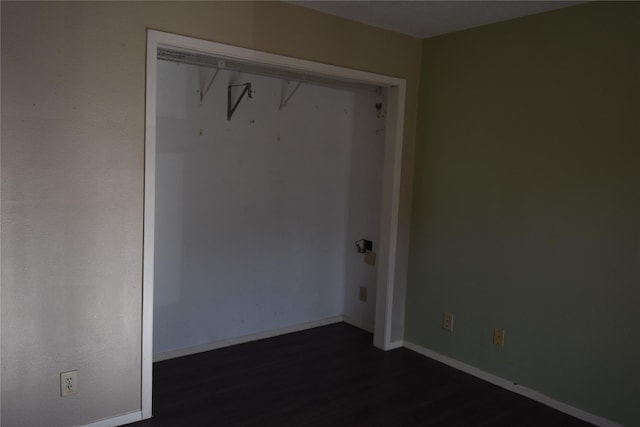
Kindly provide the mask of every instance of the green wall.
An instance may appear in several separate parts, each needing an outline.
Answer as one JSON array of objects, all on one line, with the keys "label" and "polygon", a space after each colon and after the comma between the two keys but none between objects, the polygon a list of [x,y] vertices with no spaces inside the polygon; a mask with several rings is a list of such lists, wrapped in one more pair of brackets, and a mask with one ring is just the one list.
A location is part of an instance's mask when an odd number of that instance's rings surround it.
[{"label": "green wall", "polygon": [[[568,404],[628,426],[640,426],[640,290],[640,3],[604,3],[587,4],[424,40],[416,156],[405,339],[540,392]],[[506,329],[505,348],[494,347],[491,341],[494,326]],[[441,328],[442,311],[454,312],[455,318],[453,334]]]}]

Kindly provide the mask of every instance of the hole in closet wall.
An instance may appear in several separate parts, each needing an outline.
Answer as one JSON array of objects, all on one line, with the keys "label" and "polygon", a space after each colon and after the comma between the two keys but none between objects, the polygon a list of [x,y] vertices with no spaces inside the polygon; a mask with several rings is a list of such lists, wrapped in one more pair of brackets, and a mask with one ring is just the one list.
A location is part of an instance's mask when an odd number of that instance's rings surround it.
[{"label": "hole in closet wall", "polygon": [[[362,85],[349,87],[328,82],[297,81],[275,76],[161,60],[157,64],[157,103],[154,298],[154,354],[165,354],[254,334],[342,317],[359,326],[373,331],[376,301],[377,266],[364,263],[364,255],[358,252],[353,242],[363,238],[373,241],[373,252],[380,241],[380,216],[386,117],[386,91]],[[237,102],[243,87],[233,88],[229,96],[229,86],[251,83],[252,96],[241,98],[229,120],[229,104]],[[359,293],[362,286],[368,289],[366,301],[360,301]]]}]

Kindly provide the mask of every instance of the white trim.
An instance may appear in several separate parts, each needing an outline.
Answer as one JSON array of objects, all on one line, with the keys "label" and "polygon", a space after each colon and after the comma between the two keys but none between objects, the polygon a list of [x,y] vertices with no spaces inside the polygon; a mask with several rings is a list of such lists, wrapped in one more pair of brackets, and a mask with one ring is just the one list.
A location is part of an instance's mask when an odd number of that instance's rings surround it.
[{"label": "white trim", "polygon": [[[1,370],[2,364],[1,359],[2,349],[1,319],[0,321],[0,386],[2,383],[1,376],[2,368]],[[2,291],[2,284],[1,279],[0,280],[0,319],[2,318],[1,314],[2,298],[1,299]],[[2,424],[1,407],[2,397],[1,386],[0,388],[0,427]],[[1,92],[1,83],[0,86],[0,118],[2,117],[1,106],[2,102],[1,101],[2,97]],[[2,258],[1,253],[1,243],[0,245],[0,278],[2,278],[1,269],[1,262]],[[1,56],[0,54],[0,82],[1,80]],[[2,134],[1,129],[2,131],[1,118],[0,120],[0,135]],[[0,137],[0,154],[1,152],[1,145],[2,147],[1,135]],[[1,175],[1,153],[0,155],[0,177]],[[0,191],[0,213],[1,211],[1,189]],[[2,9],[0,4],[0,23],[1,21],[1,9]],[[0,224],[2,224],[1,213],[0,215]],[[1,44],[1,30],[0,32],[0,46]]]},{"label": "white trim", "polygon": [[143,279],[142,300],[142,350],[141,385],[141,406],[143,419],[151,418],[152,413],[152,374],[153,338],[154,244],[155,202],[155,169],[156,147],[156,96],[157,64],[157,33],[149,30],[147,35],[146,82],[146,104],[145,137],[144,195]]},{"label": "white trim", "polygon": [[127,414],[98,421],[82,426],[83,427],[115,427],[139,421],[143,419],[141,410]]},{"label": "white trim", "polygon": [[601,427],[622,427],[621,425],[602,417],[595,415],[552,398],[534,390],[487,372],[473,366],[436,352],[411,342],[405,341],[404,347],[459,370],[510,391],[526,397],[574,417]]},{"label": "white trim", "polygon": [[352,69],[270,53],[184,36],[153,30],[148,30],[148,38],[156,41],[156,48],[159,46],[173,49],[196,52],[204,54],[220,56],[274,68],[286,69],[335,78],[342,80],[368,84],[376,86],[404,86],[406,83],[405,79]]},{"label": "white trim", "polygon": [[200,345],[153,354],[153,361],[157,362],[190,355],[249,342],[273,337],[315,328],[345,321],[342,315],[305,323],[293,325],[281,328],[261,332],[212,342]]},{"label": "white trim", "polygon": [[373,333],[374,328],[371,325],[354,318],[345,315],[343,319],[344,322],[353,326],[371,333]]},{"label": "white trim", "polygon": [[[142,331],[142,411],[144,419],[151,416],[152,389],[153,279],[155,169],[156,83],[157,50],[160,46],[173,49],[192,51],[278,68],[299,71],[349,81],[384,87],[388,89],[387,127],[385,145],[380,243],[379,250],[381,260],[379,270],[377,287],[376,318],[374,328],[374,345],[387,350],[391,345],[390,340],[395,279],[399,202],[406,85],[405,79],[346,68],[243,48],[147,29],[147,78],[145,152],[144,231]],[[404,313],[396,313],[395,318],[404,320]]]},{"label": "white trim", "polygon": [[[374,328],[374,345],[379,348],[390,351],[391,340],[393,301],[395,287],[396,259],[399,213],[399,204],[401,180],[403,130],[404,123],[405,84],[389,88],[387,101],[388,105],[388,112],[386,128],[385,152],[383,170],[383,180],[380,235],[380,261],[378,271]],[[398,318],[404,320],[404,313],[399,313]]]},{"label": "white trim", "polygon": [[405,342],[402,340],[397,340],[399,341],[394,341],[389,343],[388,347],[386,349],[387,351],[392,350],[399,348],[405,347]]}]

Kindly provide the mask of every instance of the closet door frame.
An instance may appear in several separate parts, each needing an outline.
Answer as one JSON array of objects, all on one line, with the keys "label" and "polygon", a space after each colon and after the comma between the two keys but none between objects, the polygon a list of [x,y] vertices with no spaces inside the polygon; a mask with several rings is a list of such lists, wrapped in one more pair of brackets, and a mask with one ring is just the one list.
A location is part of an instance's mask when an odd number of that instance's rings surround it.
[{"label": "closet door frame", "polygon": [[167,48],[220,56],[252,64],[297,71],[344,81],[382,87],[387,89],[387,117],[384,154],[380,238],[377,257],[378,267],[374,333],[374,345],[384,351],[402,346],[402,337],[392,338],[392,330],[403,330],[404,316],[404,303],[394,304],[394,295],[401,299],[407,284],[396,280],[400,190],[406,86],[404,79],[310,61],[153,30],[147,30],[145,144],[144,190],[143,290],[142,303],[142,373],[141,377],[142,419],[150,418],[152,413],[153,314],[155,194],[157,54],[158,48]]}]

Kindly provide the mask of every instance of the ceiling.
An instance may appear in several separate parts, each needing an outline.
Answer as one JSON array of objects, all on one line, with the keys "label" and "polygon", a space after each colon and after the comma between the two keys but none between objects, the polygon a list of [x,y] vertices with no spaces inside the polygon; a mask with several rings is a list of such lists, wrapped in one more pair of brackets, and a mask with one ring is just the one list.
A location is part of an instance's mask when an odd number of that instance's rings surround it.
[{"label": "ceiling", "polygon": [[289,1],[295,4],[377,27],[386,29],[423,39],[438,35],[543,12],[583,3],[583,1],[488,1],[482,0],[460,1],[431,1],[421,0],[407,1],[403,0],[389,1],[346,0],[340,1],[299,1]]}]

